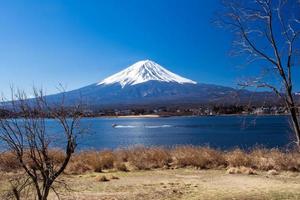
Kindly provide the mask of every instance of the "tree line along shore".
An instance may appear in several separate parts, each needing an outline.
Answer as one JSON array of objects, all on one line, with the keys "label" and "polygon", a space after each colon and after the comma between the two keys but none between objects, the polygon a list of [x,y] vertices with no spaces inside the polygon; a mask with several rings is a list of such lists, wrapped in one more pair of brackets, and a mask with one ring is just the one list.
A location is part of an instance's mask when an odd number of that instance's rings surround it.
[{"label": "tree line along shore", "polygon": [[[92,109],[84,108],[80,111],[83,118],[84,117],[129,117],[127,118],[135,117],[139,117],[152,118],[161,117],[184,116],[204,116],[227,115],[288,115],[287,109],[283,106],[273,106],[268,106],[209,106],[189,107],[191,108],[183,107],[168,107],[146,108],[127,108],[123,109],[119,108],[113,109]],[[21,117],[27,114],[26,113],[9,111],[9,109],[5,109],[1,108],[0,111],[0,117],[4,118],[7,117]],[[50,118],[52,116],[48,116],[47,112],[45,112],[43,117]],[[41,111],[36,111],[40,116]],[[72,110],[71,106],[69,109]]]}]

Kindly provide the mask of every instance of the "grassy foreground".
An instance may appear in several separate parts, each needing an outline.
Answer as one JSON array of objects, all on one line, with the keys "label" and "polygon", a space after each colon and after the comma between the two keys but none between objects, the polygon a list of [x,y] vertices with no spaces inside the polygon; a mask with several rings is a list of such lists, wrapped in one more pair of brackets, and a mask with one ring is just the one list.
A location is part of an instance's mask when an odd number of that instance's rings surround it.
[{"label": "grassy foreground", "polygon": [[[208,200],[213,199],[230,200],[228,199],[249,200],[265,200],[270,199],[274,200],[291,199],[300,199],[300,177],[299,173],[291,172],[282,172],[278,175],[271,175],[266,172],[258,172],[257,175],[233,174],[229,174],[224,170],[200,170],[188,168],[168,170],[157,169],[155,170],[124,172],[114,172],[108,171],[100,173],[91,172],[80,175],[63,175],[62,179],[67,182],[71,190],[67,191],[64,190],[60,191],[61,195],[61,199],[67,200],[71,200],[75,199],[80,200],[147,200],[175,200],[179,199],[188,200],[196,200],[203,199]],[[7,174],[0,177],[0,183],[2,192],[7,183],[5,177],[13,174]],[[53,192],[48,199],[56,200]],[[103,182],[103,176],[107,179]]]},{"label": "grassy foreground", "polygon": [[[181,146],[169,149],[157,147],[135,147],[126,149],[98,151],[85,151],[75,154],[60,181],[66,183],[69,189],[58,187],[62,199],[118,199],[210,199],[300,199],[300,153],[296,151],[282,151],[275,149],[256,148],[246,152],[239,149],[228,151],[221,151],[205,147]],[[9,180],[20,175],[21,168],[11,152],[2,152],[0,156],[0,198],[9,188]],[[60,165],[64,154],[59,150],[51,150],[53,162]],[[56,199],[52,193],[50,199]]]},{"label": "grassy foreground", "polygon": [[[67,169],[67,173],[74,174],[79,174],[92,171],[97,172],[108,169],[115,169],[121,171],[146,170],[153,169],[169,169],[191,167],[199,169],[227,169],[231,167],[243,167],[265,171],[271,170],[286,171],[300,172],[300,151],[283,151],[276,149],[255,148],[250,151],[244,151],[240,149],[234,149],[230,151],[222,151],[206,147],[184,146],[179,146],[173,148],[151,147],[134,147],[126,149],[95,151],[84,151],[75,155],[71,161]],[[62,162],[62,153],[59,151],[53,151],[53,158],[56,163]],[[18,166],[15,162],[14,166]]]}]

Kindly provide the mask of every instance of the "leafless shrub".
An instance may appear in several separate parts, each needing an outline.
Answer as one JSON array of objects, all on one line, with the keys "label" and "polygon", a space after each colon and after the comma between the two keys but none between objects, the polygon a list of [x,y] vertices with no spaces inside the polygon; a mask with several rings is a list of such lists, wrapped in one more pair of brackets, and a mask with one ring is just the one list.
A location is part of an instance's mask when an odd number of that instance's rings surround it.
[{"label": "leafless shrub", "polygon": [[300,14],[299,16],[300,5],[299,1],[293,0],[222,0],[223,9],[219,15],[218,24],[227,29],[234,35],[233,48],[233,55],[238,55],[243,57],[246,61],[246,65],[253,67],[259,67],[262,73],[240,83],[241,86],[246,87],[266,88],[275,93],[285,105],[290,114],[290,120],[295,136],[295,142],[300,149],[300,134],[299,111],[299,104],[294,87],[295,79],[299,77],[294,69],[299,66],[300,62]]},{"label": "leafless shrub", "polygon": [[278,170],[299,171],[300,169],[300,154],[296,151],[294,151],[284,152],[277,149],[272,149],[256,148],[248,155],[251,159],[251,164],[254,168],[262,170],[274,170],[272,169]]},{"label": "leafless shrub", "polygon": [[73,161],[72,159],[66,170],[67,172],[68,173],[76,175],[80,174],[84,174],[85,173],[93,170],[91,166],[81,160],[77,161],[74,159]]},{"label": "leafless shrub", "polygon": [[142,147],[137,147],[135,148],[134,148],[129,151],[129,155],[128,162],[132,165],[138,169],[147,170],[154,168],[161,168],[168,164],[170,162],[171,158],[169,153],[166,149],[162,148],[154,147],[150,148]]},{"label": "leafless shrub", "polygon": [[251,164],[254,168],[264,170],[278,169],[278,160],[282,160],[286,155],[283,154],[283,153],[276,149],[268,150],[270,149],[259,148],[255,148],[250,154],[249,156],[251,157]]},{"label": "leafless shrub", "polygon": [[10,152],[4,152],[0,153],[0,170],[2,171],[9,172],[19,170],[21,167],[21,165],[14,153]]},{"label": "leafless shrub", "polygon": [[82,152],[78,155],[76,157],[76,162],[80,161],[91,167],[95,172],[102,172],[102,170],[106,169],[110,169],[114,167],[114,163],[115,157],[112,151],[85,151],[87,152]]},{"label": "leafless shrub", "polygon": [[205,169],[213,168],[225,165],[225,161],[222,152],[211,149],[212,148],[202,147],[185,146],[181,147],[176,147],[176,148],[172,150],[172,155],[174,162],[175,165],[181,167],[191,166],[200,168]]},{"label": "leafless shrub", "polygon": [[[277,149],[255,148],[249,151],[245,151],[241,149],[236,149],[229,151],[216,150],[208,147],[180,146],[173,148],[151,147],[135,147],[122,150],[110,151],[106,150],[102,151],[85,151],[75,154],[72,158],[66,170],[67,173],[74,174],[81,174],[92,171],[97,172],[101,172],[105,169],[113,169],[126,172],[130,169],[147,170],[159,168],[171,168],[175,167],[179,168],[190,167],[195,167],[201,169],[226,169],[239,170],[248,169],[268,171],[268,170],[287,171],[300,171],[300,153],[297,151],[285,151]],[[16,172],[23,167],[19,165],[14,165],[15,160],[11,159],[12,154],[6,152],[3,157],[8,161],[0,164],[2,170],[8,172]],[[53,157],[53,163],[61,164],[61,151],[55,150],[50,153]]]},{"label": "leafless shrub", "polygon": [[[70,108],[64,107],[64,98],[62,98],[62,103],[49,105],[41,89],[40,91],[34,89],[35,99],[29,99],[24,92],[20,91],[15,92],[12,88],[12,97],[10,101],[3,104],[4,108],[10,110],[10,116],[0,118],[0,138],[6,146],[9,153],[2,156],[8,168],[13,168],[13,164],[23,170],[26,178],[26,184],[12,188],[14,189],[18,187],[18,193],[22,193],[19,189],[24,189],[30,186],[34,188],[36,199],[42,200],[46,200],[51,189],[59,197],[53,183],[58,183],[57,178],[63,173],[76,149],[78,136],[84,132],[79,125],[81,117],[81,105]],[[52,128],[47,126],[46,118],[51,118],[61,129],[59,137],[64,140],[63,145],[63,151],[51,150],[51,146],[58,138],[52,138],[56,134]],[[11,156],[15,162],[9,161],[7,156]],[[15,198],[19,198],[15,191]]]},{"label": "leafless shrub", "polygon": [[114,163],[114,168],[120,171],[126,172],[129,171],[125,163],[119,162],[118,161]]},{"label": "leafless shrub", "polygon": [[129,171],[128,167],[126,165],[127,161],[128,163],[129,155],[129,150],[127,149],[118,149],[113,152],[114,154],[114,159],[115,157],[114,164],[114,168],[120,171],[124,171],[125,172]]},{"label": "leafless shrub", "polygon": [[118,149],[114,151],[114,154],[116,158],[119,162],[128,162],[128,161],[130,154],[130,149]]},{"label": "leafless shrub", "polygon": [[10,186],[8,191],[2,195],[1,199],[8,200],[14,199],[19,200],[20,200],[22,196],[22,199],[34,199],[35,194],[31,191],[34,191],[33,185],[32,185],[30,180],[26,175],[22,174],[15,174],[14,176],[10,177],[8,181]]},{"label": "leafless shrub", "polygon": [[243,151],[240,149],[236,149],[227,153],[226,153],[225,157],[226,161],[230,167],[239,167],[243,166],[247,167],[251,165],[251,159],[248,154],[247,154]]}]

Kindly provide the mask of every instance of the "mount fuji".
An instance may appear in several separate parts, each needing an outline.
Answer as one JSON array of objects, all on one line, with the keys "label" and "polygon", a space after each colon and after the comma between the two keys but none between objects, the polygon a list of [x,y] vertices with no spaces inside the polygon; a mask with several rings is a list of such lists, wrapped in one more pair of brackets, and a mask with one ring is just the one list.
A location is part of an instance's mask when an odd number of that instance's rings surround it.
[{"label": "mount fuji", "polygon": [[80,100],[83,103],[92,107],[101,107],[110,106],[114,107],[123,106],[150,105],[156,105],[211,104],[232,104],[249,102],[250,97],[254,97],[253,101],[265,99],[266,95],[266,92],[262,92],[258,93],[245,90],[238,90],[228,87],[209,84],[199,83],[196,82],[178,75],[170,71],[151,60],[144,60],[135,63],[127,68],[97,83],[61,94],[47,96],[50,101],[56,101],[64,96],[66,102],[70,105],[74,104]]},{"label": "mount fuji", "polygon": [[130,86],[139,84],[151,81],[168,82],[183,84],[197,84],[194,81],[184,78],[169,71],[158,64],[152,61],[148,60],[143,60],[145,61],[140,61],[127,68],[124,70],[109,77],[100,82],[98,85],[103,85],[120,84],[123,89],[126,85]]}]

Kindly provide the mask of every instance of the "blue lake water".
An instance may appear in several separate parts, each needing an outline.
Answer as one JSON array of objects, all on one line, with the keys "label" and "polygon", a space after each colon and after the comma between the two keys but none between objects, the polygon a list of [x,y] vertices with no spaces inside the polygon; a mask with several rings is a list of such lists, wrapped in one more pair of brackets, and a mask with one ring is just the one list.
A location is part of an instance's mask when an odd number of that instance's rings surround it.
[{"label": "blue lake water", "polygon": [[[88,128],[88,132],[78,137],[79,149],[111,149],[135,146],[135,145],[152,146],[161,146],[170,147],[178,145],[195,145],[208,146],[221,149],[230,149],[236,147],[247,149],[258,145],[269,148],[276,147],[283,148],[290,147],[293,140],[293,134],[290,128],[289,121],[287,116],[212,116],[208,117],[181,117],[159,118],[84,118],[81,122],[81,127]],[[57,123],[50,119],[45,122],[49,129],[52,139],[52,146],[61,146],[63,142],[62,137],[62,132]]]},{"label": "blue lake water", "polygon": [[[79,149],[97,149],[129,147],[134,145],[155,146],[166,146],[168,147],[178,145],[206,145],[217,148],[228,149],[236,147],[245,148],[250,148],[257,145],[261,145],[269,148],[276,147],[282,148],[289,146],[293,138],[293,135],[288,122],[288,117],[284,116],[214,116],[210,117],[181,117],[159,118],[87,118],[82,120],[82,126],[89,126],[89,133],[84,135],[79,138]],[[111,126],[115,123],[115,127]]]}]

